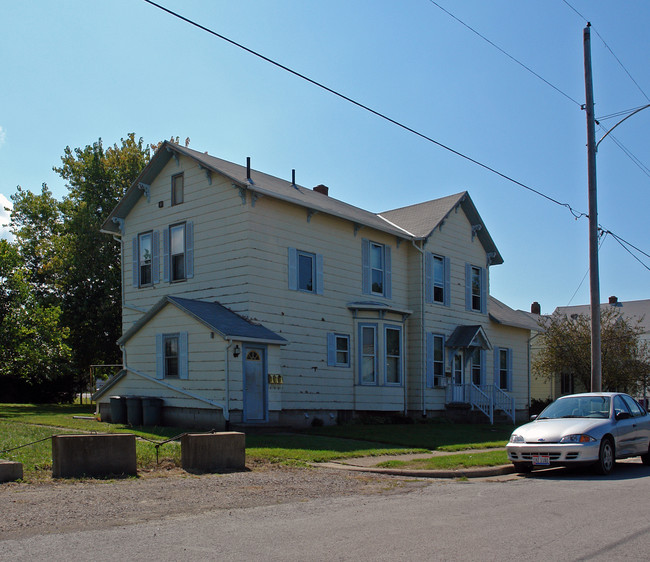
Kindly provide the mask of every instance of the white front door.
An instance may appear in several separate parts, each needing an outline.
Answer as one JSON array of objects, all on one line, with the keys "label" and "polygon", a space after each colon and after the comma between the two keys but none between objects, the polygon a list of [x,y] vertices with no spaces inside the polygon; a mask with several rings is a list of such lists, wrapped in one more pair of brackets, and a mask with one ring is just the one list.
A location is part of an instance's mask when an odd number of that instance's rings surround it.
[{"label": "white front door", "polygon": [[457,402],[461,403],[465,401],[463,382],[463,356],[461,351],[457,351],[454,356],[452,368],[452,402]]}]

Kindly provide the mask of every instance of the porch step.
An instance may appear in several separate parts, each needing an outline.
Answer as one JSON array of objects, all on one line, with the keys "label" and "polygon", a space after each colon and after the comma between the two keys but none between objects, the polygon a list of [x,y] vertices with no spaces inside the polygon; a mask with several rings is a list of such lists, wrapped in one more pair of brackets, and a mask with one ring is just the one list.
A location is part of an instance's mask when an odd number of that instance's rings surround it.
[{"label": "porch step", "polygon": [[[471,405],[466,403],[450,403],[445,406],[445,417],[453,422],[460,423],[486,424],[490,423],[489,417],[477,409],[472,410]],[[512,423],[509,417],[501,410],[495,410],[493,417],[496,424],[503,424]]]}]

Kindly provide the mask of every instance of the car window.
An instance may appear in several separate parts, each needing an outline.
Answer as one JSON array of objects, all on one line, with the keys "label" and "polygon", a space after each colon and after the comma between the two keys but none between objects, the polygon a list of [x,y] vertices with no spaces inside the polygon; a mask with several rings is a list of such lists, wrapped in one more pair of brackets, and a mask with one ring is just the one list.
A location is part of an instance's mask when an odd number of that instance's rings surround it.
[{"label": "car window", "polygon": [[609,397],[605,396],[572,396],[570,397],[560,398],[547,407],[540,415],[537,419],[572,418],[584,417],[595,418],[601,418],[605,419],[609,417],[610,401]]},{"label": "car window", "polygon": [[630,397],[626,395],[621,396],[634,417],[639,417],[645,415],[645,411],[641,407],[639,404]]},{"label": "car window", "polygon": [[615,415],[622,413],[627,413],[632,415],[629,409],[625,403],[621,395],[616,395],[614,398],[614,411]]}]

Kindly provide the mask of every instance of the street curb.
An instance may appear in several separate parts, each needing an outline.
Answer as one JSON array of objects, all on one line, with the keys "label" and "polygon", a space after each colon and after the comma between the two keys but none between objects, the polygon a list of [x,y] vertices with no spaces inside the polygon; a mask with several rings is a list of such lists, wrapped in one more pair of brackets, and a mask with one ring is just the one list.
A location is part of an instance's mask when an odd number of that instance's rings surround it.
[{"label": "street curb", "polygon": [[311,463],[312,466],[317,467],[329,468],[359,472],[365,472],[399,476],[437,478],[472,478],[496,476],[511,474],[516,472],[513,465],[503,465],[491,467],[480,467],[467,469],[451,470],[423,470],[364,467],[331,462],[324,463]]}]

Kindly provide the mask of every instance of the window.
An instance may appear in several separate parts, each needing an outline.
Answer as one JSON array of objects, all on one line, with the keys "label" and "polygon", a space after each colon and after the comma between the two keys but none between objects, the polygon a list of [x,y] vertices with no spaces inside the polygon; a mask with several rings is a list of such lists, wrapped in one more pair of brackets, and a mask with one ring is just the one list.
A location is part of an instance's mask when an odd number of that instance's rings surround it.
[{"label": "window", "polygon": [[623,395],[622,397],[624,401],[627,405],[631,412],[633,417],[640,417],[646,415],[642,407],[634,400],[630,396]]},{"label": "window", "polygon": [[187,332],[181,332],[170,334],[156,334],[156,375],[158,379],[169,378],[188,379],[188,336]]},{"label": "window", "polygon": [[172,176],[172,185],[171,202],[172,206],[180,204],[184,202],[184,176],[182,173],[177,175]]},{"label": "window", "polygon": [[164,231],[164,280],[170,282],[182,281],[193,277],[193,254],[193,223],[190,222],[173,225]]},{"label": "window", "polygon": [[152,257],[153,253],[152,242],[153,237],[151,232],[138,235],[138,256],[139,278],[139,286],[147,286],[152,284]]},{"label": "window", "polygon": [[426,262],[425,267],[425,297],[427,303],[435,303],[449,306],[450,302],[450,260],[448,258],[430,253],[426,253],[425,258]]},{"label": "window", "polygon": [[483,356],[484,354],[482,350],[478,348],[474,348],[471,354],[471,380],[474,385],[479,386],[483,385],[483,371],[484,365]]},{"label": "window", "polygon": [[289,248],[289,289],[319,294],[323,294],[323,256],[318,254],[303,251],[293,248]]},{"label": "window", "polygon": [[472,311],[486,313],[487,309],[487,274],[486,269],[466,264],[466,309]]},{"label": "window", "polygon": [[328,365],[338,367],[350,367],[350,335],[342,334],[328,333]]},{"label": "window", "polygon": [[133,238],[132,250],[133,254],[132,259],[133,263],[132,267],[133,271],[133,287],[146,287],[159,283],[159,235],[158,231],[151,231],[140,234]]},{"label": "window", "polygon": [[168,335],[164,337],[164,378],[178,378],[179,374],[179,362],[178,335]]},{"label": "window", "polygon": [[377,384],[377,329],[375,325],[360,325],[360,380],[361,384]]},{"label": "window", "polygon": [[495,369],[494,380],[497,387],[503,390],[510,390],[512,385],[511,381],[512,369],[512,350],[505,348],[495,348],[494,354],[495,360]]},{"label": "window", "polygon": [[402,354],[401,329],[397,327],[385,327],[385,344],[386,384],[401,384],[402,378]]},{"label": "window", "polygon": [[438,387],[443,385],[445,375],[444,370],[444,336],[430,333],[427,336],[427,385],[430,387]]},{"label": "window", "polygon": [[363,239],[362,244],[362,287],[363,293],[391,298],[391,250],[389,246]]},{"label": "window", "polygon": [[572,374],[568,373],[562,373],[560,377],[560,392],[562,395],[567,394],[572,394],[574,391],[574,378]]}]

